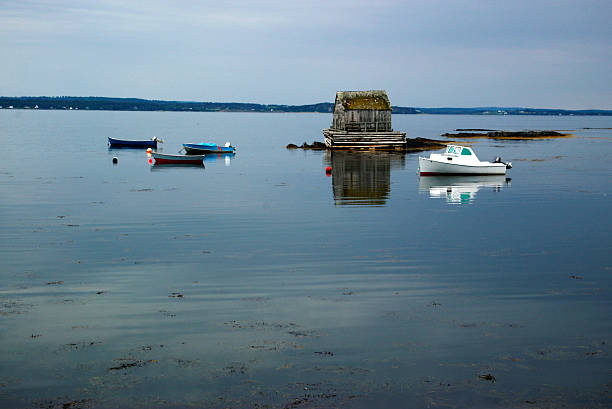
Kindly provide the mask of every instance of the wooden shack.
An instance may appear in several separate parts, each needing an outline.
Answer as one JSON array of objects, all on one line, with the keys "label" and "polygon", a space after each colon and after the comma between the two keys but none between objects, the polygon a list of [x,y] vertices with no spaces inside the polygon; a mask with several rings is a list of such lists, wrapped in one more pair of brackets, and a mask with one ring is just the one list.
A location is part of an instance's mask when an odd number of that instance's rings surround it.
[{"label": "wooden shack", "polygon": [[323,131],[326,146],[331,149],[403,150],[406,146],[405,132],[393,131],[391,123],[392,108],[385,90],[375,90],[371,91],[337,91],[335,100],[332,126]]}]

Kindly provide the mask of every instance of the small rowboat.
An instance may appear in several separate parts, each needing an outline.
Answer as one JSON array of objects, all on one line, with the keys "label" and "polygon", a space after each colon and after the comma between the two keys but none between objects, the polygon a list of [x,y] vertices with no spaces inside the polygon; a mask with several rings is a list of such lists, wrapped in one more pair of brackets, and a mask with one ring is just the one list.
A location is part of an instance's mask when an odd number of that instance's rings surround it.
[{"label": "small rowboat", "polygon": [[235,153],[235,147],[231,146],[228,141],[224,146],[220,146],[216,144],[212,143],[189,143],[183,144],[183,146],[187,155],[197,154],[216,153]]},{"label": "small rowboat", "polygon": [[203,166],[204,155],[176,155],[154,152],[150,155],[155,159],[155,164],[181,164],[198,165]]},{"label": "small rowboat", "polygon": [[480,161],[471,148],[457,145],[448,145],[443,154],[430,154],[430,158],[419,157],[419,173],[424,176],[431,175],[506,175],[506,170],[512,167],[511,163],[503,163],[499,157],[493,162]]},{"label": "small rowboat", "polygon": [[108,141],[110,146],[114,148],[157,148],[157,144],[160,140],[155,137],[150,140],[122,140],[108,137]]}]

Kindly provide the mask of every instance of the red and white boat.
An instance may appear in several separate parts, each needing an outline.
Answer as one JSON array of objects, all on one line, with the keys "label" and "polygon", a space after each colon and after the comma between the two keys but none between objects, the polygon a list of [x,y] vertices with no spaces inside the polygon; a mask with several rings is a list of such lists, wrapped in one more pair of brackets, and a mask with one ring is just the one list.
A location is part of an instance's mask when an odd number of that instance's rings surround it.
[{"label": "red and white boat", "polygon": [[151,154],[155,161],[155,164],[184,164],[199,165],[204,166],[203,162],[205,155],[176,155],[160,153],[156,152],[152,152]]},{"label": "red and white boat", "polygon": [[448,145],[443,154],[430,154],[430,158],[419,157],[419,175],[506,175],[506,170],[512,167],[510,162],[506,163],[502,162],[500,157],[496,158],[494,162],[480,161],[470,147],[454,145]]}]

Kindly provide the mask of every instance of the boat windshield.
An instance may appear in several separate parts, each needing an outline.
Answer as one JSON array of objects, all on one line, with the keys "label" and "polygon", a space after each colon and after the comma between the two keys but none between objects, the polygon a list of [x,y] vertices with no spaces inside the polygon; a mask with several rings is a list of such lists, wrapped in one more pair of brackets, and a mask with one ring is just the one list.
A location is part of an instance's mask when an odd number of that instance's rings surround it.
[{"label": "boat windshield", "polygon": [[445,153],[448,155],[456,155],[469,156],[473,155],[471,148],[453,145],[448,145]]},{"label": "boat windshield", "polygon": [[446,149],[446,154],[455,155],[472,155],[471,149],[466,147],[459,146],[453,145],[448,145]]}]

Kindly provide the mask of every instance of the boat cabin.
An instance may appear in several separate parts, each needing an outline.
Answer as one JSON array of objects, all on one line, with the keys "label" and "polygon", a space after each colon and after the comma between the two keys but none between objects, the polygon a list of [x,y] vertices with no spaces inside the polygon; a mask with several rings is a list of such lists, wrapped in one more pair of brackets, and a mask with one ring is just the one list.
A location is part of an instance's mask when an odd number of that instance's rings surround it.
[{"label": "boat cabin", "polygon": [[448,145],[445,151],[445,155],[452,156],[472,156],[472,157],[477,159],[475,154],[471,148],[462,146],[454,145]]},{"label": "boat cabin", "polygon": [[456,145],[447,145],[443,153],[434,153],[430,154],[430,159],[447,163],[458,164],[475,164],[480,162],[473,150],[469,147]]}]

